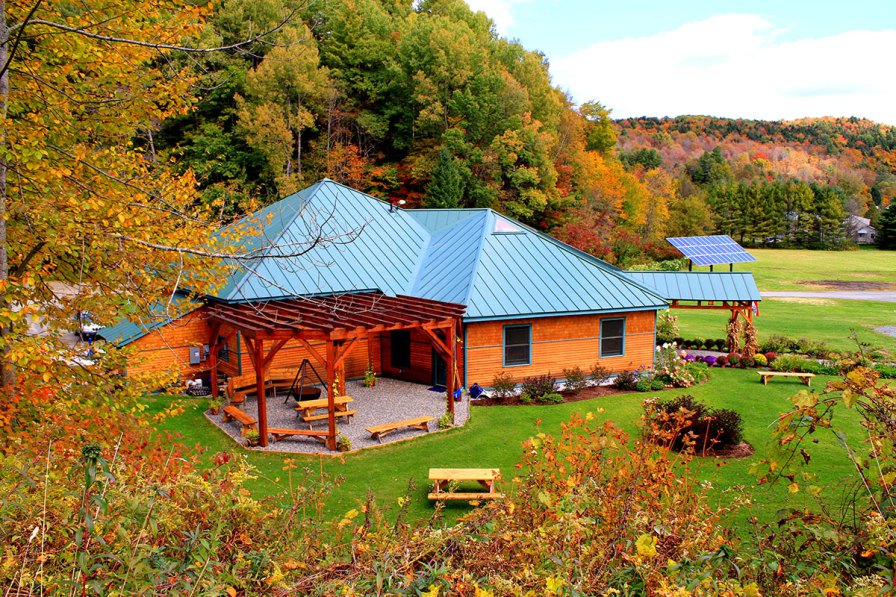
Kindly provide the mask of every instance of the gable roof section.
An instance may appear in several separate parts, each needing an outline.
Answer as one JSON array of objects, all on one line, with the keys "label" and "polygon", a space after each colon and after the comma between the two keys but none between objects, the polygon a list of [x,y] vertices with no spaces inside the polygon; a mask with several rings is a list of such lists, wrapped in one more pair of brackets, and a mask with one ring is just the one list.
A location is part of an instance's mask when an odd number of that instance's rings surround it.
[{"label": "gable roof section", "polygon": [[[153,304],[150,308],[150,316],[138,321],[123,319],[114,325],[97,330],[97,335],[109,342],[119,346],[124,346],[148,334],[153,331],[190,312],[187,303],[189,299],[186,293],[176,292],[172,298],[170,306],[160,303]],[[174,317],[169,316],[166,311],[180,314]]]},{"label": "gable roof section", "polygon": [[[486,211],[477,264],[466,301],[468,321],[620,311],[652,310],[668,306],[661,297],[623,277],[618,269],[589,255],[491,210]],[[508,223],[520,231],[515,233],[495,232],[506,229]]]},{"label": "gable roof section", "polygon": [[652,289],[666,300],[695,301],[761,301],[761,295],[750,272],[706,272],[628,271],[624,273],[627,278],[641,285]]},{"label": "gable roof section", "polygon": [[[243,250],[257,250],[262,254],[239,268],[216,298],[226,301],[251,301],[308,295],[320,295],[377,290],[389,295],[406,294],[411,290],[430,235],[403,210],[391,211],[388,203],[326,179],[252,215],[262,231],[243,242]],[[314,244],[320,234],[324,241]]]}]

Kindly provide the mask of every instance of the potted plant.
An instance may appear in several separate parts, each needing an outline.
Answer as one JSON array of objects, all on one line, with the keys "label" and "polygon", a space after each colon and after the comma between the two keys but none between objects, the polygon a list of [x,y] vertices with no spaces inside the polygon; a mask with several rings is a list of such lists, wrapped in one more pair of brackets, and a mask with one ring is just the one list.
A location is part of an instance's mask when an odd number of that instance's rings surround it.
[{"label": "potted plant", "polygon": [[336,445],[337,451],[342,452],[347,452],[351,450],[351,441],[346,435],[339,434],[336,439]]},{"label": "potted plant", "polygon": [[209,409],[212,415],[218,415],[223,402],[220,397],[216,397],[209,400]]},{"label": "potted plant", "polygon": [[255,429],[251,429],[246,432],[244,436],[248,447],[257,447],[260,443],[260,435],[259,431]]},{"label": "potted plant", "polygon": [[364,373],[363,382],[362,382],[364,387],[373,388],[376,384],[376,375],[372,363],[369,362],[367,367]]}]

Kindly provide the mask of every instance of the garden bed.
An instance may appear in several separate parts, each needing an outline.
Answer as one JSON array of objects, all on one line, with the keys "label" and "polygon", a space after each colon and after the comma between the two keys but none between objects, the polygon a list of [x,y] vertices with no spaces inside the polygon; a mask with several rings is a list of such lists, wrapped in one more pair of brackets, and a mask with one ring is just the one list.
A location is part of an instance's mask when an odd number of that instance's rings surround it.
[{"label": "garden bed", "polygon": [[[564,397],[563,403],[570,403],[607,396],[613,396],[621,394],[631,394],[631,390],[620,389],[608,384],[607,386],[596,386],[583,389],[577,393],[563,391],[557,392]],[[491,397],[489,398],[482,398],[469,402],[474,406],[500,406],[527,405],[540,404],[538,403],[527,403],[522,401],[520,395],[514,395],[504,398]]]}]

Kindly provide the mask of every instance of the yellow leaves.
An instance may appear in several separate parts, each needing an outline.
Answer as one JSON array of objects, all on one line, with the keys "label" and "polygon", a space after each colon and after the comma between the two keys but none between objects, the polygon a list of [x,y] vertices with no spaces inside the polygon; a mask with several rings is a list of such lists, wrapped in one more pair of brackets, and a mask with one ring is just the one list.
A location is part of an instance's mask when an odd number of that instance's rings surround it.
[{"label": "yellow leaves", "polygon": [[795,494],[799,492],[800,488],[799,484],[795,482],[791,482],[787,487],[788,487],[788,492],[791,494]]},{"label": "yellow leaves", "polygon": [[810,408],[816,406],[818,403],[818,396],[813,392],[809,392],[805,390],[801,390],[789,400],[798,408]]},{"label": "yellow leaves", "polygon": [[555,594],[559,592],[564,587],[565,583],[564,579],[557,577],[548,577],[546,580],[546,589],[548,593]]},{"label": "yellow leaves", "polygon": [[358,510],[352,509],[347,512],[337,525],[340,529],[351,523],[359,514]]},{"label": "yellow leaves", "polygon": [[635,547],[636,545],[637,554],[642,557],[649,558],[655,557],[657,553],[656,547],[658,542],[657,538],[648,534],[643,534],[636,540]]},{"label": "yellow leaves", "polygon": [[421,597],[438,597],[440,591],[440,587],[436,585],[430,585],[427,591],[421,592]]}]

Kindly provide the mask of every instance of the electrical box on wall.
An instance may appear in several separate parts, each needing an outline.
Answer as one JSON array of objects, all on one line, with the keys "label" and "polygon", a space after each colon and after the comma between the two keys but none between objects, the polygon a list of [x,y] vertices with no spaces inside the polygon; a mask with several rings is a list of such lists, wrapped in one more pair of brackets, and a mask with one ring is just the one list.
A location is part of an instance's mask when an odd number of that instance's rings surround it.
[{"label": "electrical box on wall", "polygon": [[191,365],[196,365],[201,363],[203,359],[202,358],[203,353],[201,347],[189,347],[189,361]]},{"label": "electrical box on wall", "polygon": [[210,349],[209,345],[203,345],[202,348],[202,354],[201,359],[203,362],[207,360],[210,354]]}]

